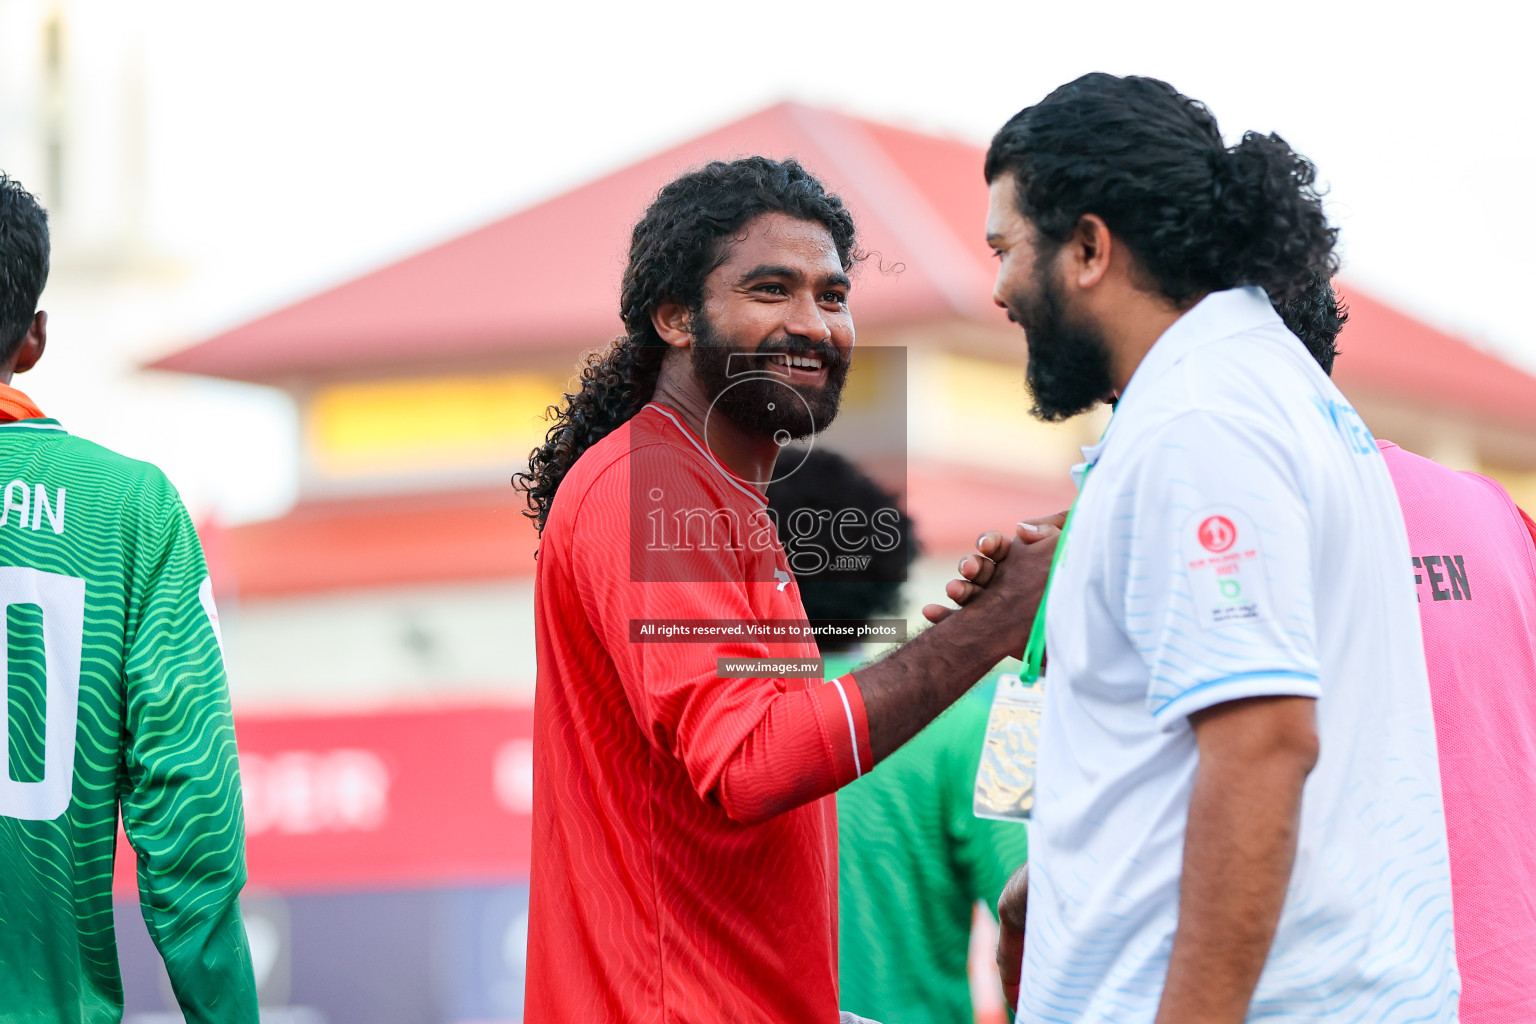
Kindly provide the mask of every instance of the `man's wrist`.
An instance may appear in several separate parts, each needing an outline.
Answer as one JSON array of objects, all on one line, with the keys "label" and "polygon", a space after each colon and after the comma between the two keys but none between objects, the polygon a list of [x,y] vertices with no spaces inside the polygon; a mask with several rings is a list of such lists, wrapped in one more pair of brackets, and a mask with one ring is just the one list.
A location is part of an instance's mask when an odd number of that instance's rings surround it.
[{"label": "man's wrist", "polygon": [[1016,642],[1011,626],[1015,624],[1018,612],[1008,608],[1000,601],[977,600],[963,607],[945,622],[955,621],[958,628],[976,637],[968,646],[981,649],[986,658],[989,667],[1010,657],[1017,657],[1021,651],[1012,648],[1023,646],[1023,641]]}]

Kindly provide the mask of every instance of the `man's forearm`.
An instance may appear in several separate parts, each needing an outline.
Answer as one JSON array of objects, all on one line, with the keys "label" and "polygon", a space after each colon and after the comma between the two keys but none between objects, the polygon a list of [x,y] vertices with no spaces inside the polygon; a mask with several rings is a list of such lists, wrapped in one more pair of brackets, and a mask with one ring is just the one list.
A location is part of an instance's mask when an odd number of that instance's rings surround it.
[{"label": "man's forearm", "polygon": [[858,688],[828,682],[810,689],[778,693],[751,733],[744,738],[719,773],[713,795],[730,819],[746,825],[760,824],[794,808],[832,793],[872,768],[865,733],[862,744],[859,724],[864,720]]},{"label": "man's forearm", "polygon": [[[854,674],[863,695],[869,726],[870,745],[876,762],[884,759],[922,729],[1008,655],[1011,648],[988,619],[988,609],[968,606],[928,629],[889,656]],[[1033,603],[1014,612],[1024,621],[1032,619],[1035,609]]]},{"label": "man's forearm", "polygon": [[[1201,756],[1192,793],[1184,851],[1178,924],[1157,1023],[1162,1024],[1236,1024],[1244,1020],[1278,925],[1293,866],[1299,828],[1302,788],[1317,754],[1304,737],[1296,743],[1251,729],[1230,733],[1224,749],[1212,750],[1201,736]],[[1256,705],[1236,714],[1264,715],[1277,706],[1271,702],[1236,702]],[[1287,704],[1279,713],[1295,716],[1303,709]],[[1291,697],[1305,705],[1304,714],[1311,716],[1311,701]]]},{"label": "man's forearm", "polygon": [[829,793],[859,777],[917,733],[1010,653],[1022,650],[1047,580],[1054,539],[1022,545],[990,574],[992,585],[886,658],[854,673],[854,686],[846,689],[840,681],[805,690],[776,693],[762,718],[723,763],[705,744],[700,758],[682,754],[699,794],[716,799],[729,817],[744,824],[756,824]]},{"label": "man's forearm", "polygon": [[1005,1000],[1010,1010],[1017,1012],[1022,970],[1023,947],[1026,933],[1028,893],[1028,863],[1020,867],[1006,883],[998,900],[999,935],[996,953],[996,959]]},{"label": "man's forearm", "polygon": [[[834,684],[778,694],[761,720],[729,759],[714,784],[715,797],[732,820],[755,825],[832,792],[858,777],[900,746],[957,699],[1005,656],[1010,644],[984,610],[963,610],[920,634],[890,656],[854,673],[857,693],[843,695],[830,703],[822,699]],[[869,747],[865,757],[858,753],[858,732],[850,699],[862,703]]]}]

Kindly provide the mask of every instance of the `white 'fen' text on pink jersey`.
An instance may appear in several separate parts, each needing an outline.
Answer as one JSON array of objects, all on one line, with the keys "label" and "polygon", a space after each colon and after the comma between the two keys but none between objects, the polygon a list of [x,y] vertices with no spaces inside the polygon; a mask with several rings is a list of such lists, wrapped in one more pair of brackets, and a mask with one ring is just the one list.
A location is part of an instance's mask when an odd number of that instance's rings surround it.
[{"label": "white 'fen' text on pink jersey", "polygon": [[1251,1006],[1250,1022],[1448,1023],[1456,1019],[1458,990],[1446,838],[1429,691],[1403,518],[1386,467],[1364,422],[1280,321],[1260,289],[1211,293],[1166,330],[1139,365],[1100,444],[1086,451],[1082,490],[1049,597],[1043,727],[1032,849],[1022,1022],[1151,1024],[1159,1005],[1176,928],[1185,831],[1198,753],[1189,715],[1225,701],[1289,694],[1315,699],[1321,755],[1304,788],[1297,855],[1278,930]]}]

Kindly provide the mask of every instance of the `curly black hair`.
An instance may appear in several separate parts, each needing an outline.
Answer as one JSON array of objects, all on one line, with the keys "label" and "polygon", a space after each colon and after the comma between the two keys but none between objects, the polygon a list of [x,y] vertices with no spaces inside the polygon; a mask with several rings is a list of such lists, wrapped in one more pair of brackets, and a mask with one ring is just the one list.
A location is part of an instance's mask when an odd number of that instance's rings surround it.
[{"label": "curly black hair", "polygon": [[50,240],[46,212],[36,199],[15,180],[0,171],[0,361],[8,360],[24,339],[36,313],[38,301],[48,277],[50,261]]},{"label": "curly black hair", "polygon": [[988,184],[1003,174],[1015,175],[1019,209],[1049,243],[1063,244],[1085,214],[1097,214],[1134,254],[1137,266],[1164,297],[1180,305],[1206,292],[1255,284],[1283,302],[1298,296],[1317,278],[1329,278],[1338,267],[1334,251],[1338,233],[1325,218],[1314,166],[1278,136],[1247,132],[1237,146],[1226,148],[1214,117],[1204,105],[1156,79],[1092,73],[1066,84],[1010,119],[992,140],[984,166]]},{"label": "curly black hair", "polygon": [[1276,310],[1289,330],[1299,338],[1327,375],[1331,375],[1334,362],[1338,352],[1336,339],[1349,319],[1348,308],[1338,301],[1330,280],[1326,278],[1317,278],[1303,294],[1287,301],[1273,303]]},{"label": "curly black hair", "polygon": [[695,314],[703,308],[705,278],[729,257],[729,244],[753,218],[776,212],[826,227],[846,271],[857,259],[854,221],[841,200],[793,159],[780,161],[754,156],[729,162],[715,161],[664,186],[634,229],[621,291],[620,314],[626,332],[600,351],[587,356],[580,366],[578,391],[564,395],[562,403],[549,407],[546,418],[554,421],[542,446],[530,453],[527,471],[514,475],[512,485],[526,492],[527,515],[542,533],[561,480],[585,451],[635,415],[653,395],[666,346],[652,325],[651,312],[660,302],[679,302]]}]

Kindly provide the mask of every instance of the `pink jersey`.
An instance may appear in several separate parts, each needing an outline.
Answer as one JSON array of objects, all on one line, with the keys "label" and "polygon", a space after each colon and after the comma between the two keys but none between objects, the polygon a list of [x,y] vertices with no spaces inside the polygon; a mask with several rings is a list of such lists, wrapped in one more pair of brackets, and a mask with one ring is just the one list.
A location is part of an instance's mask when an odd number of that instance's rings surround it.
[{"label": "pink jersey", "polygon": [[1381,448],[1398,493],[1410,542],[1435,716],[1451,863],[1457,953],[1463,984],[1460,1017],[1463,1024],[1496,1024],[1536,1020],[1536,545],[1527,520],[1499,484],[1481,475],[1453,471],[1382,440]]}]

